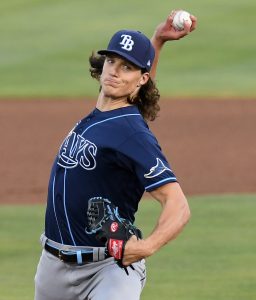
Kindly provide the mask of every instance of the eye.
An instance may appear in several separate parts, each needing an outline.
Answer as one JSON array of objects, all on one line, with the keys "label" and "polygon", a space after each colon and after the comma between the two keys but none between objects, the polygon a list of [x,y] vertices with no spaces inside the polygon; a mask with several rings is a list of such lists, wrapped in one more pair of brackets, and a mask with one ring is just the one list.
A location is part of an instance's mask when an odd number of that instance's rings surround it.
[{"label": "eye", "polygon": [[106,60],[107,63],[112,64],[114,61],[114,59],[110,57],[107,57]]},{"label": "eye", "polygon": [[123,70],[128,71],[132,70],[132,69],[131,65],[125,63],[124,65],[123,63]]}]

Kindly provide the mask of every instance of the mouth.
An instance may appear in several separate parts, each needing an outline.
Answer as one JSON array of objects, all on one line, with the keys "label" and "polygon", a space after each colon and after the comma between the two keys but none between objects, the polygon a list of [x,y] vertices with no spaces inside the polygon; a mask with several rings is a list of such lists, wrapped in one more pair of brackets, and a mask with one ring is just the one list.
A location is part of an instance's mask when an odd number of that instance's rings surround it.
[{"label": "mouth", "polygon": [[104,84],[107,85],[111,86],[116,87],[119,85],[119,82],[115,80],[110,78],[106,78],[104,81]]}]

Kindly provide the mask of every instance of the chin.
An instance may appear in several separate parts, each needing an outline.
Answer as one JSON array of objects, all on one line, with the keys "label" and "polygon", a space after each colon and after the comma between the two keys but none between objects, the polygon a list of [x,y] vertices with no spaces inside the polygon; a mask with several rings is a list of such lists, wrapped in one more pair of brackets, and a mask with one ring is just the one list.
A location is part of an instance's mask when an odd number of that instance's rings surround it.
[{"label": "chin", "polygon": [[103,94],[105,98],[114,98],[112,99],[118,98],[118,94],[117,96],[115,93],[108,91],[104,91]]},{"label": "chin", "polygon": [[114,100],[120,99],[124,98],[122,99],[127,99],[127,98],[130,94],[126,92],[128,91],[123,92],[119,90],[118,90],[115,88],[108,86],[104,86],[101,91],[105,98],[110,98]]},{"label": "chin", "polygon": [[108,98],[117,99],[115,98],[120,98],[121,95],[117,95],[119,94],[114,91],[112,90],[114,89],[107,89],[109,88],[102,90],[104,97]]}]

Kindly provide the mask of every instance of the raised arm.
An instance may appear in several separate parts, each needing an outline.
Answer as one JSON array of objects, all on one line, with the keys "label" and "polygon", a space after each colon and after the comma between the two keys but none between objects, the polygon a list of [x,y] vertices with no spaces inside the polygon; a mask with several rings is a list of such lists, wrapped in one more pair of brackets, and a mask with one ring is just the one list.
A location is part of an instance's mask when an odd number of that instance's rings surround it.
[{"label": "raised arm", "polygon": [[191,15],[190,17],[192,21],[192,25],[191,26],[187,23],[185,23],[184,30],[180,31],[176,31],[173,27],[172,24],[174,16],[176,12],[174,9],[164,22],[160,23],[156,28],[154,33],[151,39],[151,41],[155,50],[155,57],[150,73],[151,79],[155,79],[157,67],[159,60],[161,50],[165,43],[168,41],[178,40],[186,36],[191,32],[196,29],[197,23],[197,19],[195,16]]}]

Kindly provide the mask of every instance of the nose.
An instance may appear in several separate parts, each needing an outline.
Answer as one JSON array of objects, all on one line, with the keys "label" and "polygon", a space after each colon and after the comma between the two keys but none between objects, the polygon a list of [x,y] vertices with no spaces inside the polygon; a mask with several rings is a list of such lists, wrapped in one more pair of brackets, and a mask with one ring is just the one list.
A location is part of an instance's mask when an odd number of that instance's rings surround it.
[{"label": "nose", "polygon": [[118,66],[116,64],[112,64],[109,70],[109,73],[110,75],[115,77],[118,76]]}]

